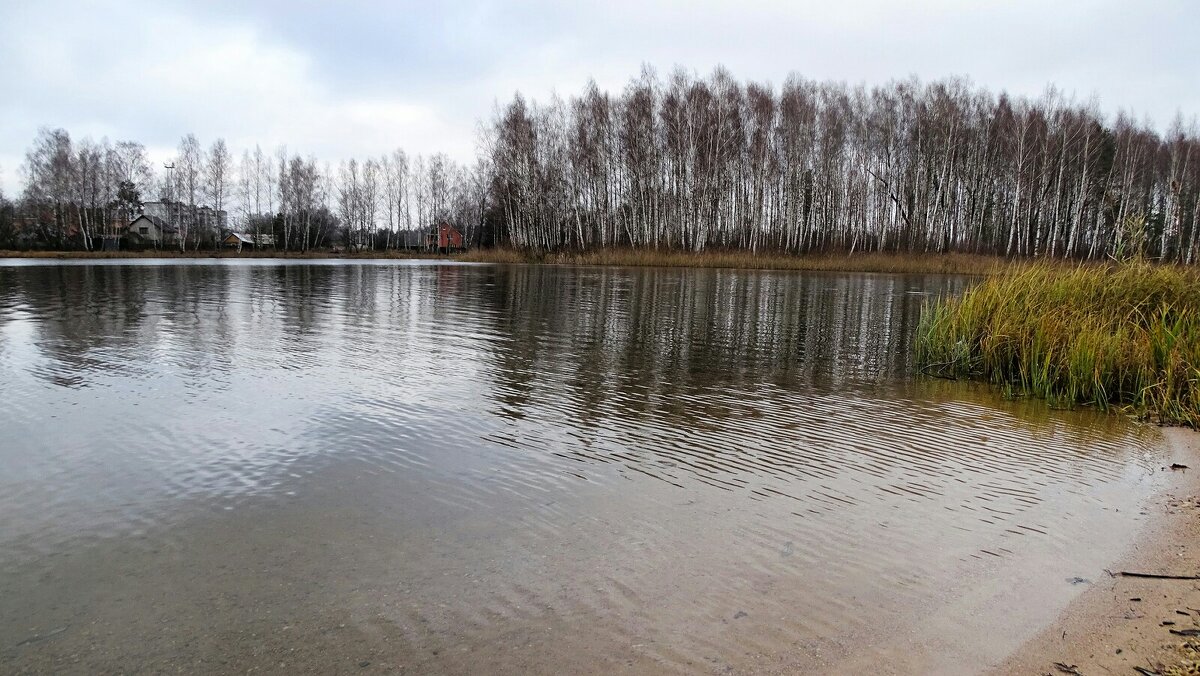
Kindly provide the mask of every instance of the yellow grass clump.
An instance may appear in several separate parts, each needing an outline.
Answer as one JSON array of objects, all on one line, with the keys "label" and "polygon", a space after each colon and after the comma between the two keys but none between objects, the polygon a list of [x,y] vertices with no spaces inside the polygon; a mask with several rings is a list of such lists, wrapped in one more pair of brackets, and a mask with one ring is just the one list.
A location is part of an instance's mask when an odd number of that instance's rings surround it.
[{"label": "yellow grass clump", "polygon": [[1161,423],[1200,426],[1200,274],[1191,269],[1133,262],[1118,265],[1069,268],[1031,264],[985,279],[957,298],[942,299],[924,307],[918,331],[917,357],[924,371],[937,375],[985,379],[1003,386],[1009,393],[1039,396],[1059,405],[1092,404],[1104,409],[1116,407]]}]

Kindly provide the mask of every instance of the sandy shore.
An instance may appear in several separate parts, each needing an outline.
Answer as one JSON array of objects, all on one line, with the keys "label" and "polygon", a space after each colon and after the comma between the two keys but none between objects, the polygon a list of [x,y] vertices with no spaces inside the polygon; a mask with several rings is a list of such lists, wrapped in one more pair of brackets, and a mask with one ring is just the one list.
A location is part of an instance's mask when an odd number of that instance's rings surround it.
[{"label": "sandy shore", "polygon": [[1069,605],[1054,623],[1024,645],[992,673],[1001,674],[1137,674],[1139,666],[1145,673],[1182,674],[1200,673],[1182,667],[1185,660],[1198,658],[1182,646],[1188,641],[1200,646],[1200,637],[1190,639],[1170,632],[1200,629],[1200,581],[1134,578],[1119,575],[1121,571],[1182,575],[1200,575],[1200,433],[1179,429],[1165,430],[1169,450],[1168,462],[1190,466],[1185,470],[1162,468],[1171,475],[1167,486],[1144,507],[1157,524],[1142,535],[1128,554],[1109,569],[1115,575],[1094,581],[1094,586]]}]

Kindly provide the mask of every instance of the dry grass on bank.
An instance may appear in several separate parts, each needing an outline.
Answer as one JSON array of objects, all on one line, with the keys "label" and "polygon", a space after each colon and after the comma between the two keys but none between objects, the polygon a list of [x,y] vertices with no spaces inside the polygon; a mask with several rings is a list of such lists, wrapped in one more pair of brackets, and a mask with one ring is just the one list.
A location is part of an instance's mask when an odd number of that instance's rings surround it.
[{"label": "dry grass on bank", "polygon": [[1200,273],[1192,269],[1136,262],[1121,265],[1068,268],[1036,264],[1020,266],[1009,273],[989,277],[956,298],[941,300],[924,308],[918,334],[918,360],[927,372],[949,376],[985,379],[1005,387],[1009,393],[1042,397],[1057,405],[1093,404],[1103,409],[1113,407],[1168,424],[1200,427]]},{"label": "dry grass on bank", "polygon": [[528,263],[641,267],[685,267],[853,272],[993,274],[1009,266],[1005,260],[997,257],[965,254],[913,254],[862,252],[851,254],[822,254],[794,255],[778,253],[756,253],[734,250],[709,250],[698,252],[666,250],[618,248],[583,252],[534,253],[510,249],[501,248],[470,251],[458,260],[499,263]]},{"label": "dry grass on bank", "polygon": [[778,253],[756,253],[734,250],[709,250],[697,253],[685,251],[622,248],[582,252],[537,253],[507,248],[474,249],[465,253],[448,255],[405,250],[382,250],[351,252],[337,252],[327,249],[303,252],[289,251],[196,251],[160,250],[136,251],[0,251],[0,258],[25,258],[60,260],[79,259],[196,258],[379,259],[435,259],[504,264],[549,264],[638,267],[676,267],[852,272],[959,274],[990,275],[1009,268],[1011,263],[1000,257],[965,254],[916,254],[861,252],[851,254],[819,254],[797,255]]},{"label": "dry grass on bank", "polygon": [[1175,647],[1173,659],[1176,663],[1159,668],[1159,672],[1164,676],[1189,676],[1200,673],[1200,640],[1189,639],[1180,643]]}]

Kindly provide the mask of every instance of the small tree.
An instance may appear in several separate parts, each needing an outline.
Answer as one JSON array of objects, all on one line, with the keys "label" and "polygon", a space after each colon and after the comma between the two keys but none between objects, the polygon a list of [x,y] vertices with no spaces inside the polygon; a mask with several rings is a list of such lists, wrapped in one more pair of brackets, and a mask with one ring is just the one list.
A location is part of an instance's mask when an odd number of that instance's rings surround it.
[{"label": "small tree", "polygon": [[1113,258],[1118,261],[1127,262],[1140,262],[1145,260],[1145,249],[1148,238],[1147,220],[1143,214],[1138,213],[1126,217],[1114,245]]}]

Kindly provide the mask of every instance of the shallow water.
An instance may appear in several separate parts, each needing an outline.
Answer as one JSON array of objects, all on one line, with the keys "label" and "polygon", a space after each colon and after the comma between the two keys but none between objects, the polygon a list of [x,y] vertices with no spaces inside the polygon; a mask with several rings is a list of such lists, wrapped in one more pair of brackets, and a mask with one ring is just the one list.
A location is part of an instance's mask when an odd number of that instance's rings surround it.
[{"label": "shallow water", "polygon": [[913,334],[922,301],[961,291],[970,280],[957,277],[351,262],[241,261],[0,264],[0,671],[399,671],[433,672],[788,671],[968,672],[1001,659],[1053,616],[1129,544],[1139,525],[1139,505],[1159,485],[1159,436],[1113,416],[1048,410],[1042,403],[1004,401],[983,387],[917,377],[911,361]]}]

